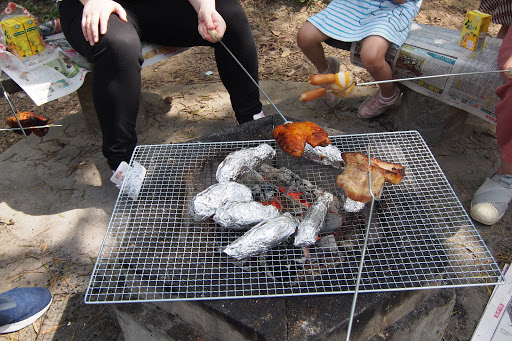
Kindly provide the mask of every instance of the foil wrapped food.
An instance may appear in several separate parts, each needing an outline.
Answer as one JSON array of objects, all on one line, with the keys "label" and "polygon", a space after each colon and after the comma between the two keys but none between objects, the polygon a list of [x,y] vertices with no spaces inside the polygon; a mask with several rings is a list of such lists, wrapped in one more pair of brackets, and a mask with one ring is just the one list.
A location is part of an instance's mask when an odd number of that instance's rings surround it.
[{"label": "foil wrapped food", "polygon": [[341,155],[341,151],[336,147],[331,144],[324,147],[320,146],[314,147],[306,143],[303,156],[307,159],[321,164],[335,167],[341,169],[343,166],[344,162]]},{"label": "foil wrapped food", "polygon": [[277,218],[264,222],[258,224],[253,227],[242,236],[226,247],[223,252],[230,256],[239,260],[240,260],[263,253],[280,244],[296,231],[299,221],[289,213],[285,213]]},{"label": "foil wrapped food", "polygon": [[253,200],[251,191],[247,186],[234,182],[225,182],[212,185],[205,190],[199,193],[192,199],[191,204],[190,211],[192,218],[196,221],[200,221],[212,216],[216,213],[217,209],[222,206],[227,202],[248,202]]},{"label": "foil wrapped food", "polygon": [[228,202],[216,210],[213,220],[219,225],[224,228],[237,230],[241,229],[245,229],[255,224],[272,219],[277,218],[280,214],[277,208],[271,205],[266,206],[256,201],[251,201],[249,202]]},{"label": "foil wrapped food", "polygon": [[240,149],[229,154],[220,164],[217,169],[216,178],[219,183],[230,181],[235,181],[245,170],[252,169],[260,165],[264,160],[272,158],[276,155],[276,151],[269,144],[263,143],[256,147]]},{"label": "foil wrapped food", "polygon": [[357,201],[355,201],[347,197],[346,198],[343,208],[347,212],[353,213],[361,211],[365,206],[365,203]]},{"label": "foil wrapped food", "polygon": [[330,193],[326,192],[315,200],[311,206],[308,209],[303,219],[299,224],[297,234],[294,241],[294,245],[298,247],[303,247],[311,245],[315,243],[319,233],[324,223],[328,209],[335,197]]}]

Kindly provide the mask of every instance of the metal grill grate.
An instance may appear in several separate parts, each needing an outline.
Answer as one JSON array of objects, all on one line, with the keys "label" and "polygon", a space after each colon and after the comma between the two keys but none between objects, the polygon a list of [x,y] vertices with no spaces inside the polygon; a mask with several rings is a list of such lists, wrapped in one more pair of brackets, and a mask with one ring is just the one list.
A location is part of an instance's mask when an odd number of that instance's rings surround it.
[{"label": "metal grill grate", "polygon": [[[354,292],[366,223],[365,210],[347,215],[341,229],[323,235],[307,252],[288,243],[284,243],[265,254],[242,262],[235,261],[222,252],[223,248],[244,233],[218,230],[213,222],[192,222],[188,212],[189,201],[198,193],[216,182],[215,173],[218,165],[230,152],[265,142],[276,148],[277,157],[269,162],[274,167],[286,167],[317,186],[338,196],[344,193],[335,184],[340,170],[283,154],[273,140],[253,141],[137,146],[132,159],[148,169],[137,201],[133,200],[121,190],[114,209],[85,297],[85,303],[105,303],[286,296]],[[365,152],[369,143],[373,156],[382,160],[402,164],[407,171],[401,185],[386,184],[380,201],[376,204],[359,292],[366,292],[488,285],[505,283],[501,272],[422,138],[417,132],[398,132],[394,133],[333,136],[331,142],[343,152]]]}]

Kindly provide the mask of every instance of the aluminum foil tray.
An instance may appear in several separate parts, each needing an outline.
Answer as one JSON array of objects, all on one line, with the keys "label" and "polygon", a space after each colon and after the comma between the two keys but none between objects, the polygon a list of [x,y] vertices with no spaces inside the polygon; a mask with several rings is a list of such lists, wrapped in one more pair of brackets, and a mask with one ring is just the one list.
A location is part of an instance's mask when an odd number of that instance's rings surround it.
[{"label": "aluminum foil tray", "polygon": [[[221,251],[244,232],[219,230],[213,221],[195,222],[189,217],[189,201],[199,192],[216,183],[215,174],[218,164],[231,152],[265,142],[276,148],[277,156],[268,162],[273,167],[286,167],[315,185],[342,198],[344,192],[336,186],[336,177],[342,170],[301,159],[294,159],[283,153],[273,140],[208,143],[190,143],[163,145],[143,145],[136,148],[131,163],[138,162],[147,170],[136,201],[122,187],[119,195],[85,295],[85,303],[108,303],[222,299],[346,293],[354,293],[368,215],[367,207],[358,213],[347,214],[339,228],[324,234],[313,246],[306,249],[294,247],[292,242],[285,242],[262,255],[236,262]],[[374,134],[331,136],[332,143],[343,152],[366,152],[369,144],[374,158],[403,165],[407,174],[399,185],[386,184],[381,199],[375,206],[359,292],[373,292],[491,285],[504,283],[503,275],[418,131]]]}]

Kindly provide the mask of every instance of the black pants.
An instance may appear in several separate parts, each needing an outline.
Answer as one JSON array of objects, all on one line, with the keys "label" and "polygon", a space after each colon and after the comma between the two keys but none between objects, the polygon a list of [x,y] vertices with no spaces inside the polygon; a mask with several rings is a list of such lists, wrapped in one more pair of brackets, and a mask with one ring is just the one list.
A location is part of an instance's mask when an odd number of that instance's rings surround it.
[{"label": "black pants", "polygon": [[[92,47],[82,35],[81,24],[83,5],[77,0],[64,0],[59,4],[59,9],[63,33],[73,48],[93,62],[93,97],[103,136],[103,153],[112,169],[116,169],[120,162],[129,161],[137,142],[136,129],[136,118],[138,113],[141,90],[141,66],[143,62],[141,41],[177,47],[213,46],[220,77],[230,96],[232,106],[239,124],[252,120],[252,116],[260,112],[262,107],[259,97],[259,90],[228,53],[219,43],[213,44],[205,40],[199,35],[197,13],[187,0],[121,0],[117,1],[127,10],[128,22],[123,22],[115,13],[110,16],[107,33]],[[248,20],[243,10],[236,0],[216,0],[216,8],[226,21],[227,29],[223,41],[230,49],[254,78],[258,80],[258,66],[256,46]]]}]

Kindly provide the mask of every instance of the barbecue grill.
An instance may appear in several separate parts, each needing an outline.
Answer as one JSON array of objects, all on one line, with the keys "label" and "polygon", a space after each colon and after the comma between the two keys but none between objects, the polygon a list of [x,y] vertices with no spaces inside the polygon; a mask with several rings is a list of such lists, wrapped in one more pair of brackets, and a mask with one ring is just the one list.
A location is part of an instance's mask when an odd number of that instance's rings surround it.
[{"label": "barbecue grill", "polygon": [[[336,185],[336,177],[343,170],[302,159],[293,158],[283,153],[272,139],[251,141],[186,143],[163,145],[144,145],[136,147],[131,162],[139,162],[147,170],[136,201],[121,188],[85,296],[85,303],[109,303],[223,299],[350,293],[354,293],[369,208],[353,213],[344,213],[342,219],[331,221],[313,246],[306,249],[295,247],[292,238],[263,254],[240,261],[231,258],[221,251],[241,235],[243,231],[222,230],[211,220],[196,222],[190,217],[189,204],[196,194],[216,183],[215,174],[218,165],[231,152],[268,142],[277,152],[277,156],[266,163],[277,169],[285,167],[312,184],[342,199],[345,195]],[[417,131],[331,136],[331,143],[343,152],[366,152],[367,146],[371,147],[373,157],[405,166],[406,175],[399,185],[386,184],[374,210],[359,292],[374,292],[488,285],[504,283],[503,275],[421,136]],[[304,202],[290,195],[281,197],[282,210],[298,215],[305,211]]]}]

